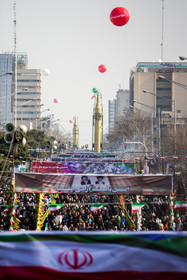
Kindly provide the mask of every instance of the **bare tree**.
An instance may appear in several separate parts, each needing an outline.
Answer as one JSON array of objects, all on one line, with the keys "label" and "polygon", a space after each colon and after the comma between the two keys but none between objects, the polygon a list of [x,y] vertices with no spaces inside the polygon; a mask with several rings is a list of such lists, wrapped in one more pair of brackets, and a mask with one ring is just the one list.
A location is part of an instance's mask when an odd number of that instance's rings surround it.
[{"label": "bare tree", "polygon": [[166,156],[166,159],[164,160],[165,170],[168,173],[170,173],[174,175],[174,189],[175,193],[184,196],[187,194],[187,161],[186,157],[187,153],[187,125],[185,125],[177,127],[176,134],[175,131],[171,128],[166,128],[162,130],[162,155]]},{"label": "bare tree", "polygon": [[150,116],[144,114],[140,112],[135,112],[131,110],[124,111],[124,115],[119,117],[115,125],[108,135],[107,137],[108,143],[108,147],[110,150],[114,150],[118,147],[124,142],[128,141],[129,142],[142,142],[150,151],[151,147],[151,120]]}]

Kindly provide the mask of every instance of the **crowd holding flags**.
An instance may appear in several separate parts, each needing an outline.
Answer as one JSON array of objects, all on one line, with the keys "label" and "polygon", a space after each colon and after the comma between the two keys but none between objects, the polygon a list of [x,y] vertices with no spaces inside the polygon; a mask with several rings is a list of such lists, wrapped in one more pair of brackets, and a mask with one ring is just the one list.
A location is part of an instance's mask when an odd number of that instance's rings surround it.
[{"label": "crowd holding flags", "polygon": [[95,204],[91,204],[90,206],[90,209],[91,213],[95,212],[102,208],[106,205],[107,205],[107,203],[101,204],[97,204],[99,203]]}]

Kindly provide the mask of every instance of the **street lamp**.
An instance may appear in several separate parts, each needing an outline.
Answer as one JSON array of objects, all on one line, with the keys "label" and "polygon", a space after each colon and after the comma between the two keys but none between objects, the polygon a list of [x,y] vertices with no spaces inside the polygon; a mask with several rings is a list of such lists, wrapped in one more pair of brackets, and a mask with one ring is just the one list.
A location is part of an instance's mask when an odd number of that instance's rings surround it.
[{"label": "street lamp", "polygon": [[1,75],[0,76],[1,77],[2,77],[6,75],[13,75],[13,71],[9,71]]},{"label": "street lamp", "polygon": [[151,116],[151,148],[153,154],[153,124],[154,126],[153,121],[153,113],[150,113],[144,110],[138,108],[134,108],[131,104],[129,107],[129,108],[134,111],[134,109],[135,109],[143,113],[144,114]]},{"label": "street lamp", "polygon": [[53,121],[52,122],[52,123],[60,121],[60,119],[58,119]]},{"label": "street lamp", "polygon": [[[160,129],[160,108],[158,108],[158,154],[160,157],[160,140],[161,136]],[[139,104],[143,106],[151,109],[157,111],[157,108],[147,105],[144,104],[135,100],[133,100],[133,102]],[[153,115],[152,116],[153,118]]]},{"label": "street lamp", "polygon": [[[40,111],[37,111],[36,120],[36,130],[38,126],[38,119],[41,119],[39,118],[38,117],[38,112]],[[44,106],[44,104],[40,104],[40,105],[35,106],[38,108],[39,108],[43,106]],[[43,112],[47,111],[45,110],[41,112],[39,113],[41,114]]]},{"label": "street lamp", "polygon": [[181,87],[185,89],[187,89],[187,85],[181,83],[171,80],[167,79],[165,76],[159,75],[158,78],[162,80],[163,80],[176,84],[176,85]]},{"label": "street lamp", "polygon": [[[38,119],[39,119],[41,118],[36,118],[36,129],[38,129]],[[50,111],[50,109],[46,109],[42,111],[41,111],[40,115],[41,114],[47,111]],[[42,105],[44,105],[43,103]]]},{"label": "street lamp", "polygon": [[[36,97],[35,99],[31,99],[23,103],[15,108],[17,112],[17,108],[21,108],[25,105],[33,101],[37,100]],[[23,109],[21,112],[21,124],[23,124]]]},{"label": "street lamp", "polygon": [[170,100],[170,99],[165,97],[158,94],[156,94],[144,89],[143,92],[143,93],[147,93],[159,98],[165,100],[165,102],[167,102],[173,104],[174,104],[174,131],[176,134],[176,100],[174,99],[175,100]]},{"label": "street lamp", "polygon": [[179,56],[179,59],[182,60],[187,60],[187,57],[183,56]]},{"label": "street lamp", "polygon": [[50,111],[50,109],[46,109],[41,112],[42,113],[48,111]]},{"label": "street lamp", "polygon": [[[50,114],[52,115],[49,115],[46,117],[45,118],[42,122],[41,120],[40,126],[42,127],[40,127],[41,131],[42,129],[43,124],[44,124],[49,121],[54,117],[54,114]],[[45,131],[45,126],[44,129]]]},{"label": "street lamp", "polygon": [[[134,109],[139,111],[147,115],[152,115],[152,114],[144,110],[137,108],[133,107],[135,106],[130,105],[129,107],[131,110],[135,110]],[[124,110],[124,112],[125,112],[125,111]]]}]

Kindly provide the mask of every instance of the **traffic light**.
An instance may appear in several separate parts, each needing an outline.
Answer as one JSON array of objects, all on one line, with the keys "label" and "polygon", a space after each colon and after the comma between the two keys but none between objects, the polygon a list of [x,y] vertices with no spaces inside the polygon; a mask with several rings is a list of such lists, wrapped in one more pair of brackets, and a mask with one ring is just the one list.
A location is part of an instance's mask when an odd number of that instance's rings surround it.
[{"label": "traffic light", "polygon": [[5,127],[7,133],[6,134],[4,138],[5,142],[8,144],[10,144],[14,142],[14,138],[15,128],[13,124],[11,123],[7,123]]}]

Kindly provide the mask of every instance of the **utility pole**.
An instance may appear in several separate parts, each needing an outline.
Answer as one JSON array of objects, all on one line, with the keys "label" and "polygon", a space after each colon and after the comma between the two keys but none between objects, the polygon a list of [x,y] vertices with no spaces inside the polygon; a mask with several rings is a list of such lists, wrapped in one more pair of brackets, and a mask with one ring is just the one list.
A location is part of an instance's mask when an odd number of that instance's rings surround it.
[{"label": "utility pole", "polygon": [[164,40],[164,1],[166,0],[161,0],[162,2],[162,30],[161,45],[161,59],[163,62],[163,54]]},{"label": "utility pole", "polygon": [[13,122],[15,125],[16,128],[17,124],[17,48],[16,50],[17,44],[16,27],[16,0],[15,0],[13,5],[14,19],[14,50],[14,93],[12,98],[13,106]]}]

